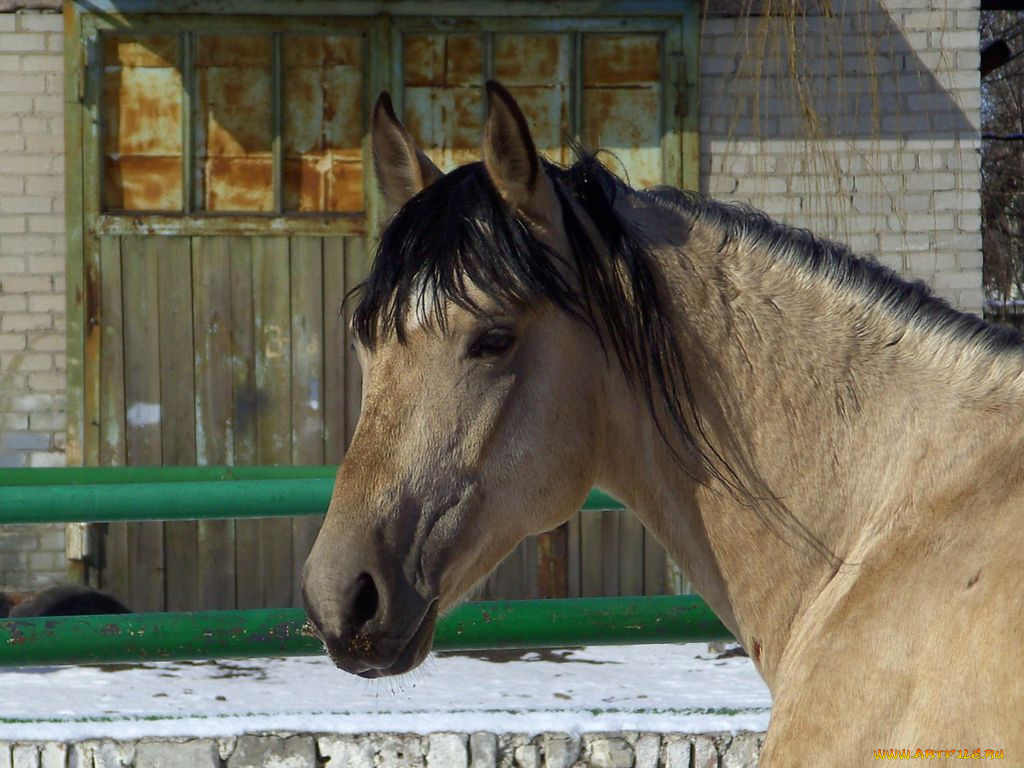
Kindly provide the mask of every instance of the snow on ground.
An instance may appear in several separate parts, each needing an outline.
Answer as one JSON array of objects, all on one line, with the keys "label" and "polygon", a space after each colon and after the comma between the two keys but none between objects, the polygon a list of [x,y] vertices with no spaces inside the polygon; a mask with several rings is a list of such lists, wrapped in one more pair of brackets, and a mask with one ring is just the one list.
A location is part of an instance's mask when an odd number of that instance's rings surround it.
[{"label": "snow on ground", "polygon": [[225,736],[264,731],[356,733],[379,732],[487,731],[537,733],[633,730],[694,732],[765,730],[771,698],[747,658],[714,659],[704,644],[593,647],[535,652],[493,652],[470,655],[433,655],[421,668],[402,678],[367,681],[340,672],[324,657],[199,662],[170,662],[110,667],[41,667],[0,670],[0,740],[39,739],[69,741],[90,738],[134,739],[150,736]]}]

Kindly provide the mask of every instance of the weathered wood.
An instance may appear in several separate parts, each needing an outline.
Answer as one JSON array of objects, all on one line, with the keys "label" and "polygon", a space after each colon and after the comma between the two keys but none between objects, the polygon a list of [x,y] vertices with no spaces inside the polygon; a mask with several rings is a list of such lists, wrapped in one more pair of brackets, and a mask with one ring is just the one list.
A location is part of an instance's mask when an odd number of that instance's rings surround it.
[{"label": "weathered wood", "polygon": [[342,305],[347,291],[345,255],[348,239],[333,236],[323,240],[323,342],[324,346],[323,401],[323,423],[324,461],[329,464],[340,464],[347,443],[346,420],[346,395],[347,369],[350,354],[346,317]]},{"label": "weathered wood", "polygon": [[[165,243],[155,238],[122,238],[122,271],[125,354],[126,462],[133,465],[160,465],[162,457],[161,425],[158,264]],[[128,603],[135,611],[159,611],[164,609],[164,554],[163,523],[135,523],[128,528],[127,545]]]},{"label": "weathered wood", "polygon": [[[103,364],[100,368],[100,435],[98,464],[105,466],[120,466],[126,464],[125,425],[125,386],[121,259],[120,239],[105,237],[100,239],[101,313],[101,351]],[[128,540],[128,523],[111,523],[101,527],[100,574],[99,587],[129,604],[127,562]]]},{"label": "weathered wood", "polygon": [[644,595],[644,567],[645,563],[644,534],[644,527],[630,511],[620,512],[619,539],[619,595],[627,596]]},{"label": "weathered wood", "polygon": [[[258,463],[257,440],[258,395],[256,386],[253,287],[252,238],[231,236],[228,241],[231,303],[230,308],[232,415],[232,441],[229,452],[230,463],[237,465],[254,465]],[[236,598],[238,608],[254,608],[262,606],[262,570],[259,556],[260,522],[255,519],[235,523],[235,544]]]},{"label": "weathered wood", "polygon": [[566,555],[567,585],[567,597],[582,597],[581,572],[581,530],[580,513],[578,512],[572,515],[567,524],[567,551]]},{"label": "weathered wood", "polygon": [[[160,373],[160,395],[162,463],[170,465],[194,465],[196,461],[195,438],[195,405],[193,352],[191,254],[189,237],[174,237],[158,241],[162,246],[158,266]],[[198,610],[198,585],[196,564],[198,557],[197,523],[189,522],[168,522],[164,524],[165,568],[165,606],[168,611]]]},{"label": "weathered wood", "polygon": [[600,595],[614,596],[621,594],[619,581],[621,560],[623,553],[620,544],[620,518],[623,513],[616,511],[605,511],[596,514],[600,517],[600,561],[601,565],[600,582]]},{"label": "weathered wood", "polygon": [[[324,294],[322,285],[324,270],[323,243],[322,238],[300,237],[291,239],[291,376],[292,380],[291,397],[292,418],[291,463],[303,465],[318,465],[324,462],[323,422],[324,376]],[[292,518],[292,605],[301,606],[300,572],[322,523],[322,516]]]},{"label": "weathered wood", "polygon": [[[344,339],[345,365],[345,447],[350,443],[358,422],[361,405],[361,395],[362,381],[361,368],[353,346],[350,331],[350,323],[355,302],[350,300],[344,307],[344,322],[345,334]],[[357,285],[368,273],[372,255],[368,249],[365,238],[348,238],[345,245],[345,285],[347,291]]]},{"label": "weathered wood", "polygon": [[[193,239],[192,265],[193,287],[193,337],[196,396],[196,462],[203,465],[227,465],[231,459],[229,448],[232,438],[232,385],[230,240],[226,238],[197,238]],[[198,522],[197,583],[200,609],[229,609],[236,608],[234,520],[204,520]]]},{"label": "weathered wood", "polygon": [[[289,242],[287,238],[267,237],[252,239],[254,328],[255,332],[255,370],[258,399],[257,420],[257,458],[259,465],[291,464],[291,360],[292,354],[290,293]],[[291,604],[293,563],[291,522],[287,519],[265,519],[260,521],[259,560],[264,607],[285,607]]]},{"label": "weathered wood", "polygon": [[579,539],[580,561],[580,596],[586,597],[599,596],[603,593],[604,586],[602,549],[603,545],[602,526],[602,513],[589,513],[580,516],[580,534]]},{"label": "weathered wood", "polygon": [[667,593],[666,582],[667,554],[664,548],[650,532],[645,530],[644,535],[644,595],[655,595]]}]

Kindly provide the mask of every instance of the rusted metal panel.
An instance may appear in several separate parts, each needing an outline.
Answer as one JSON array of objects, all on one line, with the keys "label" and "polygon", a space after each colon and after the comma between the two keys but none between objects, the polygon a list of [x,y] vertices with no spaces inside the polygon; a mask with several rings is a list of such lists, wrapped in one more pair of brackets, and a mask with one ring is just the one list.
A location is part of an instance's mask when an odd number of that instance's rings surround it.
[{"label": "rusted metal panel", "polygon": [[354,212],[363,210],[362,155],[361,143],[364,123],[363,37],[354,35],[288,35],[282,41],[283,68],[282,81],[283,104],[284,204],[287,211],[309,211]]},{"label": "rusted metal panel", "polygon": [[661,36],[652,35],[588,34],[583,39],[583,83],[585,87],[644,85],[659,83],[662,77],[661,56]]},{"label": "rusted metal panel", "polygon": [[585,145],[610,149],[623,167],[614,169],[627,174],[633,186],[644,187],[665,182],[662,144],[663,124],[663,107],[662,36],[647,34],[586,34],[582,41],[582,134]]},{"label": "rusted metal panel", "polygon": [[524,34],[497,34],[494,38],[494,76],[507,86],[568,86],[570,78],[570,60],[571,40],[569,35],[559,34],[528,35]]},{"label": "rusted metal panel", "polygon": [[403,47],[405,86],[410,87],[439,87],[444,85],[445,55],[445,35],[406,35]]},{"label": "rusted metal panel", "polygon": [[626,172],[633,187],[646,187],[662,183],[661,128],[661,97],[659,88],[632,88],[628,89],[586,88],[583,95],[583,138],[586,145],[611,150],[622,164],[622,168],[611,167],[618,172]]},{"label": "rusted metal panel", "polygon": [[565,139],[570,135],[569,124],[570,107],[568,86],[556,85],[552,87],[512,87],[508,89],[517,101],[530,125],[531,131],[537,150],[553,161],[564,164],[570,162],[571,158]]},{"label": "rusted metal panel", "polygon": [[178,68],[179,54],[177,38],[170,36],[137,36],[111,35],[103,39],[103,63],[101,105],[103,147],[102,200],[105,209],[126,210],[176,210],[182,207],[182,80]]},{"label": "rusted metal panel", "polygon": [[271,211],[274,207],[273,152],[273,123],[271,114],[273,101],[272,40],[269,35],[200,35],[196,44],[196,78],[199,95],[195,142],[198,170],[194,177],[202,192],[195,197],[207,211]]},{"label": "rusted metal panel", "polygon": [[529,123],[538,150],[555,162],[565,163],[570,161],[565,139],[570,135],[571,49],[573,45],[569,34],[495,34],[493,44],[493,70],[495,78],[507,86],[520,105]]}]

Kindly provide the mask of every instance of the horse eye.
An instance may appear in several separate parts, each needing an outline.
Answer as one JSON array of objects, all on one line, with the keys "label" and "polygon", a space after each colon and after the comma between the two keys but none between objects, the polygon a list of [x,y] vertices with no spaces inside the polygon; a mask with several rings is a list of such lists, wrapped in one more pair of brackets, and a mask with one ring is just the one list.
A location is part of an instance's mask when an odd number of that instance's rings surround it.
[{"label": "horse eye", "polygon": [[467,352],[467,357],[474,358],[495,357],[509,350],[516,340],[514,333],[508,329],[496,328],[485,332],[471,344]]}]

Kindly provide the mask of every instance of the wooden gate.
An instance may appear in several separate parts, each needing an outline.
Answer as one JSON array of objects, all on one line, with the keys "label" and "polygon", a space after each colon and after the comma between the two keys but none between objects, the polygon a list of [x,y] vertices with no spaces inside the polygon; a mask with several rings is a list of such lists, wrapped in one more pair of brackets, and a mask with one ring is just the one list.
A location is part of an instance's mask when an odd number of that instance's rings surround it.
[{"label": "wooden gate", "polygon": [[[662,183],[696,185],[694,8],[676,3],[559,3],[562,15],[538,19],[515,12],[537,4],[509,2],[494,16],[494,4],[459,4],[458,15],[415,16],[415,3],[305,3],[302,16],[290,15],[295,3],[259,3],[261,14],[151,15],[147,3],[117,3],[117,12],[77,5],[68,25],[68,119],[69,161],[69,465],[338,463],[358,416],[359,371],[350,353],[342,299],[367,270],[378,203],[366,142],[369,109],[379,90],[389,89],[411,133],[443,169],[478,157],[483,81],[493,77],[507,84],[531,120],[539,148],[558,162],[569,162],[568,138],[611,149],[610,162],[637,186]],[[320,519],[110,524],[94,532],[92,580],[140,611],[297,605],[298,574]],[[561,533],[524,544],[485,588],[491,596],[658,592],[664,589],[664,556],[630,516],[607,513],[572,521]],[[538,579],[538,548],[552,553]],[[584,15],[599,4],[603,15]]]}]

